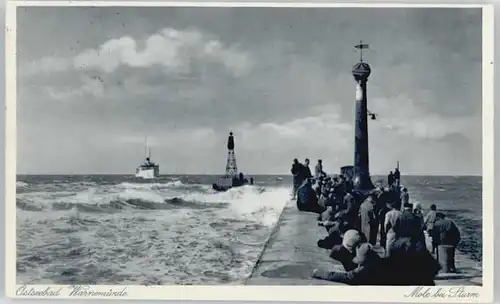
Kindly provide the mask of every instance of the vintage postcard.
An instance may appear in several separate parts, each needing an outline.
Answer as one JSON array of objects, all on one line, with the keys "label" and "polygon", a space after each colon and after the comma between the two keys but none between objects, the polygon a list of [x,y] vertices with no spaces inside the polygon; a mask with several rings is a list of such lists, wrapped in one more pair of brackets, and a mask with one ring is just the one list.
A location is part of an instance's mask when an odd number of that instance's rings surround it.
[{"label": "vintage postcard", "polygon": [[492,6],[280,3],[9,1],[7,5],[6,201],[6,288],[9,296],[19,298],[307,301],[450,302],[479,303],[493,301],[493,12]]}]

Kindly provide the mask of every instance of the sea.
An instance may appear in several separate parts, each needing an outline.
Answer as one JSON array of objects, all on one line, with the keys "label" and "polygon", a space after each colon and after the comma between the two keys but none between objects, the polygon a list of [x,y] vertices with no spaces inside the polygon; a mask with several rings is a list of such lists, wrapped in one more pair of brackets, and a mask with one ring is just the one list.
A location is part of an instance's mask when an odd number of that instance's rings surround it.
[{"label": "sea", "polygon": [[[17,284],[64,284],[139,285],[200,284],[208,285],[241,284],[250,274],[291,192],[291,177],[274,175],[254,176],[255,184],[219,192],[212,190],[211,184],[219,177],[206,175],[162,176],[154,180],[143,180],[127,175],[18,175],[17,180],[16,218],[17,232]],[[475,176],[402,176],[402,182],[409,190],[411,202],[421,202],[425,210],[433,203],[459,226],[463,238],[458,249],[480,264],[482,257],[482,177]],[[311,240],[311,246],[316,246],[316,240]]]}]

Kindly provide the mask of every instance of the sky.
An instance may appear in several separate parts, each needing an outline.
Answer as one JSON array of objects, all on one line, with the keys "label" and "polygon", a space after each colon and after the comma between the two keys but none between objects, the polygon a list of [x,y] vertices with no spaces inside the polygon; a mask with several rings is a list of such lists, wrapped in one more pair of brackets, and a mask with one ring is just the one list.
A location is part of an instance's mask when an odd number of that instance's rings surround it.
[{"label": "sky", "polygon": [[326,172],[338,174],[340,166],[353,164],[355,85],[351,70],[360,57],[353,46],[361,40],[371,46],[362,57],[373,68],[368,83],[368,109],[379,116],[369,122],[370,170],[372,174],[386,174],[399,160],[402,174],[433,175],[481,175],[482,134],[481,125],[481,9],[470,8],[228,8],[20,7],[17,18],[17,112],[18,150],[17,169],[19,174],[132,174],[144,158],[144,142],[147,135],[153,161],[159,162],[161,174],[224,174],[227,153],[226,143],[229,130],[235,133],[236,155],[240,171],[251,174],[288,174],[293,158],[310,158],[313,165],[322,158]]}]

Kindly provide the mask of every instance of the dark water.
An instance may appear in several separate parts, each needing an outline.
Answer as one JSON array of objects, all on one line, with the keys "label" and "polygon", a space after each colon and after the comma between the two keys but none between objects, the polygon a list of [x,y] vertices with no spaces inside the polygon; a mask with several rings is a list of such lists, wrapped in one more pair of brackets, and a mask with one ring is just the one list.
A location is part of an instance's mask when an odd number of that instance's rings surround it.
[{"label": "dark water", "polygon": [[[17,271],[18,283],[95,284],[238,284],[249,275],[252,267],[281,210],[289,197],[291,178],[287,176],[254,176],[257,185],[238,188],[224,193],[217,193],[210,188],[215,176],[163,176],[153,181],[141,180],[130,176],[104,175],[82,176],[18,176],[17,189]],[[463,238],[460,249],[475,260],[482,261],[482,224],[481,177],[403,177],[403,183],[410,189],[411,200],[421,202],[425,208],[434,203],[459,225]]]}]

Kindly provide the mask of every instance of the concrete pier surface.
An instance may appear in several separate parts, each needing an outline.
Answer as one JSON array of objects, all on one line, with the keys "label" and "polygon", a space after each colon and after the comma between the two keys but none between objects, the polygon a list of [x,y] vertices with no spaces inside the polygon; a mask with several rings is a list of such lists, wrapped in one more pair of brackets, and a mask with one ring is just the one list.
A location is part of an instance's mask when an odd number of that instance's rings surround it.
[{"label": "concrete pier surface", "polygon": [[[246,281],[244,285],[344,285],[337,283],[311,278],[312,271],[316,268],[320,269],[344,271],[342,265],[328,256],[331,251],[317,247],[317,241],[328,235],[325,228],[317,225],[317,213],[299,212],[296,207],[295,201],[289,201],[285,206],[268,241],[265,245],[261,254],[250,276]],[[456,257],[456,266],[459,273],[455,274],[439,274],[435,280],[436,285],[482,285],[482,269],[480,265],[458,251]],[[376,252],[382,252],[382,248],[376,248]]]}]

